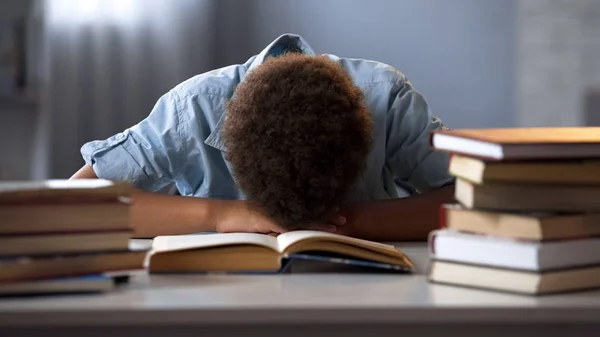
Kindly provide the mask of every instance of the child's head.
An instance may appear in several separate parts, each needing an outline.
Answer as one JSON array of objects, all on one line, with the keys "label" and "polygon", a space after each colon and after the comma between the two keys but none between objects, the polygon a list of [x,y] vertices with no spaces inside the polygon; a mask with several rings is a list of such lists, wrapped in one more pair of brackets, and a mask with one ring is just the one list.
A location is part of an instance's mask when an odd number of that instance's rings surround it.
[{"label": "child's head", "polygon": [[363,101],[363,94],[341,66],[325,57],[296,54],[287,54],[280,57],[267,59],[264,63],[249,73],[237,88],[233,98],[228,104],[224,133],[227,156],[238,184],[249,200],[259,206],[285,228],[294,229],[317,222],[334,207],[340,204],[365,167],[372,140],[372,125],[371,116]]}]

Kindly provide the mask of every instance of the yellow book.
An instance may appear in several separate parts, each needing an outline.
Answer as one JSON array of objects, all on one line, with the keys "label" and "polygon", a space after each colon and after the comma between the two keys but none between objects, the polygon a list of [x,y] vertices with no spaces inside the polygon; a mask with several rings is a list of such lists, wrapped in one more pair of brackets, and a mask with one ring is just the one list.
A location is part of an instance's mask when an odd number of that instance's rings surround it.
[{"label": "yellow book", "polygon": [[560,127],[556,128],[521,128],[487,129],[448,129],[434,131],[431,136],[431,144],[436,150],[497,161],[545,159],[600,158],[600,127]]},{"label": "yellow book", "polygon": [[479,184],[501,182],[509,182],[545,184],[582,184],[600,185],[600,160],[558,161],[528,161],[498,162],[490,161],[458,155],[453,155],[450,162],[449,169],[450,174],[468,181],[475,184]]},{"label": "yellow book", "polygon": [[129,184],[100,179],[81,179],[77,180],[10,181],[0,182],[0,235],[49,234],[59,234],[81,232],[112,231],[121,231],[130,230],[130,216],[131,194],[132,188]]},{"label": "yellow book", "polygon": [[459,205],[444,205],[441,215],[441,227],[459,231],[475,233],[492,236],[527,240],[540,241],[561,240],[600,236],[600,213],[574,213],[570,214],[536,213],[523,212],[519,213],[499,212],[480,210],[472,210],[464,208]]},{"label": "yellow book", "polygon": [[568,212],[572,213],[581,212],[600,212],[600,186],[586,185],[558,185],[538,184],[504,183],[475,184],[457,177],[455,188],[455,198],[464,208],[509,212],[544,212],[548,213]]},{"label": "yellow book", "polygon": [[541,273],[512,269],[505,269],[479,265],[464,264],[437,260],[431,262],[428,277],[431,282],[450,285],[530,295],[539,295],[570,292],[591,289],[600,287],[600,266],[587,266],[578,268],[559,270],[553,270]]}]

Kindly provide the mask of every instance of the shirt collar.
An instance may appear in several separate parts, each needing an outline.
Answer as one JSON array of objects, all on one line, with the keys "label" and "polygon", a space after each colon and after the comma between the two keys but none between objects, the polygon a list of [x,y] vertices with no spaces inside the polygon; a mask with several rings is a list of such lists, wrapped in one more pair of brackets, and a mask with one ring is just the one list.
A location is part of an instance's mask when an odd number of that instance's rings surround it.
[{"label": "shirt collar", "polygon": [[297,47],[302,50],[305,55],[315,55],[314,51],[310,46],[301,36],[292,34],[285,34],[282,35],[272,42],[261,52],[253,59],[247,67],[248,71],[252,70],[263,63],[268,56],[272,55],[275,51],[284,49],[289,46]]},{"label": "shirt collar", "polygon": [[[271,43],[257,55],[249,60],[245,65],[248,71],[251,71],[263,63],[267,57],[275,53],[280,50],[285,50],[287,47],[292,46],[297,47],[302,50],[305,55],[315,56],[315,53],[308,43],[299,35],[289,34],[283,34]],[[214,130],[207,138],[204,143],[225,152],[226,151],[222,135],[223,126],[226,116],[226,111],[220,117]]]}]

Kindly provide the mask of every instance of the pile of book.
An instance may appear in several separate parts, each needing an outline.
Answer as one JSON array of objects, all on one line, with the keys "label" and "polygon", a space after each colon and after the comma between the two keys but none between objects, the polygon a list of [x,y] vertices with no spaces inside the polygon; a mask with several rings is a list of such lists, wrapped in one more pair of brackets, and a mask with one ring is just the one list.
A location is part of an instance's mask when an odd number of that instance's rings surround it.
[{"label": "pile of book", "polygon": [[0,296],[45,293],[102,292],[113,289],[115,283],[128,275],[116,272],[142,269],[146,251],[129,250],[129,240],[132,234],[129,218],[131,189],[129,185],[105,180],[50,180],[23,182],[0,182]]},{"label": "pile of book", "polygon": [[471,130],[446,130],[432,134],[432,144],[435,149],[452,153],[449,172],[456,177],[455,193],[456,205],[446,205],[442,211],[441,229],[430,234],[429,244],[432,260],[428,277],[433,282],[528,294],[541,294],[572,291],[600,287],[600,128],[550,128]]}]

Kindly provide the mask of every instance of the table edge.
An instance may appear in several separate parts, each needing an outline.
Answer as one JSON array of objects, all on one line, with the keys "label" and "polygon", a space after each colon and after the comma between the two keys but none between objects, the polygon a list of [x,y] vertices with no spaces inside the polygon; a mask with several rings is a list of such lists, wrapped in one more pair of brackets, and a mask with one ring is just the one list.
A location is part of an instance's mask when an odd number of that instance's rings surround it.
[{"label": "table edge", "polygon": [[470,324],[495,323],[600,323],[600,308],[590,307],[542,308],[520,308],[508,307],[502,308],[448,307],[446,308],[372,308],[368,309],[318,308],[293,308],[289,309],[271,308],[237,308],[185,309],[105,310],[85,311],[71,310],[49,311],[22,311],[0,312],[0,327],[84,326],[113,325],[123,326],[132,325],[161,325],[165,324],[176,325],[261,324],[350,324],[373,323],[385,324],[456,323]]}]

